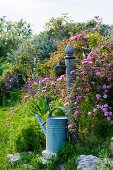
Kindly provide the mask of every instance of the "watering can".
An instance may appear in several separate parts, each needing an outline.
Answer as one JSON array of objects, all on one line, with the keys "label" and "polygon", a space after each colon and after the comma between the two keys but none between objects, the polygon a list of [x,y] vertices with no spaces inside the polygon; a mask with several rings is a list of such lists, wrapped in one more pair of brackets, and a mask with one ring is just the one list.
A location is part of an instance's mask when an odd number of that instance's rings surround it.
[{"label": "watering can", "polygon": [[[60,109],[61,110],[66,114],[66,109],[62,107],[55,107],[54,109],[50,111],[49,115],[46,120],[47,121],[43,123],[41,119],[37,113],[36,116],[37,121],[38,119],[39,124],[43,131],[46,137],[46,151],[49,153],[55,153],[64,146],[67,135],[68,129],[68,117],[66,116],[52,116],[52,114],[56,109]],[[46,128],[44,125],[46,122]]]}]

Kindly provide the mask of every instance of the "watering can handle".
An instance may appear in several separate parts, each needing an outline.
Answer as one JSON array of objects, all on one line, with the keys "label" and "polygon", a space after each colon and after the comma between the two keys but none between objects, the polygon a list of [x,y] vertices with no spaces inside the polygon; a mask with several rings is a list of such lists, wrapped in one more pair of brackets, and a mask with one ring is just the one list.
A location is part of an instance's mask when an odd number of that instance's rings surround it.
[{"label": "watering can handle", "polygon": [[[62,107],[56,107],[54,108],[50,111],[49,116],[52,116],[53,111],[57,109],[63,110],[62,111],[66,114],[67,113],[66,109]],[[44,121],[44,123],[45,123],[45,122]]]}]

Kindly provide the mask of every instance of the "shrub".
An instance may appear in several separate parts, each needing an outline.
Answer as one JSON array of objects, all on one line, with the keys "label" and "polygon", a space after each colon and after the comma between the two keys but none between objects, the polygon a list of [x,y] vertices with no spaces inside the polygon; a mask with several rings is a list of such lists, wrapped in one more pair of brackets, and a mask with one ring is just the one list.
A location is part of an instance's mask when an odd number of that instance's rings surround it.
[{"label": "shrub", "polygon": [[[10,138],[11,145],[16,152],[34,151],[37,152],[38,150],[39,154],[42,150],[42,149],[45,145],[44,135],[42,133],[39,126],[38,125],[38,124],[35,119],[36,118],[25,118],[25,119],[23,118],[20,123],[19,123],[17,128],[10,133],[13,133],[9,135],[11,135]],[[10,132],[12,129],[11,127]]]}]

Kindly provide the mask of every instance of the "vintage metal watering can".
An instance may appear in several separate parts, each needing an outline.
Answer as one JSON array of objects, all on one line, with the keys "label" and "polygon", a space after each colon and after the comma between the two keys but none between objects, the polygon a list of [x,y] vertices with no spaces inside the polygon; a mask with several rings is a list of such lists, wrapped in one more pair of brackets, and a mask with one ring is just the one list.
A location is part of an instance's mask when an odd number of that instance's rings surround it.
[{"label": "vintage metal watering can", "polygon": [[[51,153],[55,153],[64,146],[66,140],[68,129],[68,117],[66,116],[52,116],[53,111],[57,110],[55,109],[59,109],[61,110],[66,114],[67,112],[65,108],[61,107],[55,107],[54,109],[50,111],[49,115],[44,123],[42,121],[38,114],[36,114],[36,117],[46,137],[46,152]],[[44,125],[46,123],[46,128]]]}]

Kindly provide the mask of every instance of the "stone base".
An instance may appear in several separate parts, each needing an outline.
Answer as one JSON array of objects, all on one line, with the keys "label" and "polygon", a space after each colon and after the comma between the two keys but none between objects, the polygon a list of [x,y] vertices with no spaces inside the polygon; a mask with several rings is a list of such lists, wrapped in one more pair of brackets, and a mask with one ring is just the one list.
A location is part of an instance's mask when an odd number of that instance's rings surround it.
[{"label": "stone base", "polygon": [[52,158],[54,156],[56,156],[56,153],[51,153],[45,150],[42,152],[42,154],[44,159],[48,160]]}]

